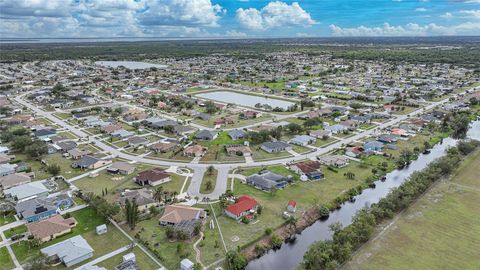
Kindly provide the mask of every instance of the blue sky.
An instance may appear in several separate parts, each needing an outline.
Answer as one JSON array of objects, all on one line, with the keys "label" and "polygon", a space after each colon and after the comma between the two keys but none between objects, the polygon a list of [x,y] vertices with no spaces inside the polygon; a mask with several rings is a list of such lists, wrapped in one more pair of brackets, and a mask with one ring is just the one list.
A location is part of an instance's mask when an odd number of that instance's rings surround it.
[{"label": "blue sky", "polygon": [[171,37],[210,38],[221,37],[272,37],[379,36],[427,36],[450,35],[480,35],[480,0],[374,0],[315,0],[293,1],[241,0],[0,0],[0,38],[11,37],[23,38],[34,37]]}]

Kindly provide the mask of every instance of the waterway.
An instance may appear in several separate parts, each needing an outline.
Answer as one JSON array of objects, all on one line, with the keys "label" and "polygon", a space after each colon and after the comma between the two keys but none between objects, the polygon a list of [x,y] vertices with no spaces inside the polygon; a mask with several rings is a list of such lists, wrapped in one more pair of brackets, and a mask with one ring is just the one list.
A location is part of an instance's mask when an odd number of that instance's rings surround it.
[{"label": "waterway", "polygon": [[[303,256],[311,244],[320,240],[327,240],[332,238],[332,233],[328,226],[334,223],[340,223],[343,227],[351,224],[353,218],[358,211],[375,203],[386,196],[391,189],[399,186],[406,181],[413,172],[422,170],[430,163],[436,159],[444,155],[446,149],[455,145],[457,141],[451,138],[445,138],[443,142],[434,146],[429,154],[422,154],[406,168],[395,170],[387,174],[385,182],[379,181],[375,182],[377,188],[364,190],[361,194],[356,196],[354,202],[348,202],[344,203],[341,209],[332,212],[326,221],[318,221],[306,229],[300,234],[296,235],[296,240],[292,243],[284,243],[281,248],[275,251],[272,250],[261,257],[251,261],[247,266],[247,270],[263,270],[272,269],[281,270],[296,269],[303,260]],[[472,123],[467,135],[468,138],[480,140],[480,119]]]},{"label": "waterway", "polygon": [[272,109],[278,107],[283,109],[287,109],[295,103],[278,99],[251,95],[244,94],[235,92],[225,91],[216,91],[214,92],[203,93],[195,96],[199,97],[209,99],[226,103],[230,103],[250,107],[255,107],[256,103],[257,104],[265,105],[263,104],[269,105]]}]

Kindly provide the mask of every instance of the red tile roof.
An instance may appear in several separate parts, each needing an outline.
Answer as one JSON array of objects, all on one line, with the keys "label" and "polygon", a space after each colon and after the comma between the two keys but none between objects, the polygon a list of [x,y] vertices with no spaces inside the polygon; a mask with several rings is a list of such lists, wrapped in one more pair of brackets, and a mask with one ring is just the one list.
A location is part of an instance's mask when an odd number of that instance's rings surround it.
[{"label": "red tile roof", "polygon": [[237,216],[252,209],[257,205],[257,201],[249,196],[245,195],[239,198],[236,203],[229,206],[225,209],[227,211],[231,213],[236,216]]},{"label": "red tile roof", "polygon": [[295,200],[290,200],[288,203],[289,206],[296,207],[297,203]]}]

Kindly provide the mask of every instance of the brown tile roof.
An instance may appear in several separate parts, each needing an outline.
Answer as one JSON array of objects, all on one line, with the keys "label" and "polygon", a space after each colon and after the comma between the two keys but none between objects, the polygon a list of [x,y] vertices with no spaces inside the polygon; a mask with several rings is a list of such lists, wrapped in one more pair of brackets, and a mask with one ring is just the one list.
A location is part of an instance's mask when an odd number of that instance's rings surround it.
[{"label": "brown tile roof", "polygon": [[206,216],[204,209],[196,208],[191,207],[177,204],[178,205],[167,205],[164,212],[163,216],[158,220],[161,222],[173,223],[175,224],[182,221],[187,221],[202,218]]},{"label": "brown tile roof", "polygon": [[58,233],[61,233],[75,226],[77,222],[73,217],[71,218],[65,219],[60,215],[56,215],[52,217],[35,223],[30,223],[26,225],[31,234],[35,237],[41,239],[45,238]]}]

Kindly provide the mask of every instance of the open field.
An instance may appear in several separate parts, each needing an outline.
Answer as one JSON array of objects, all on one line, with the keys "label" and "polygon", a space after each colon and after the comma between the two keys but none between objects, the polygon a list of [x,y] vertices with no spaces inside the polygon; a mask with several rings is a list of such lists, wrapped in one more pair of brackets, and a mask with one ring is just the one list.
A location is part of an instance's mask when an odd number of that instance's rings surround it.
[{"label": "open field", "polygon": [[480,269],[480,211],[478,207],[480,203],[480,182],[478,176],[478,168],[480,164],[480,151],[477,151],[462,164],[455,175],[449,180],[440,182],[392,222],[384,225],[378,231],[377,236],[358,251],[343,269]]}]

